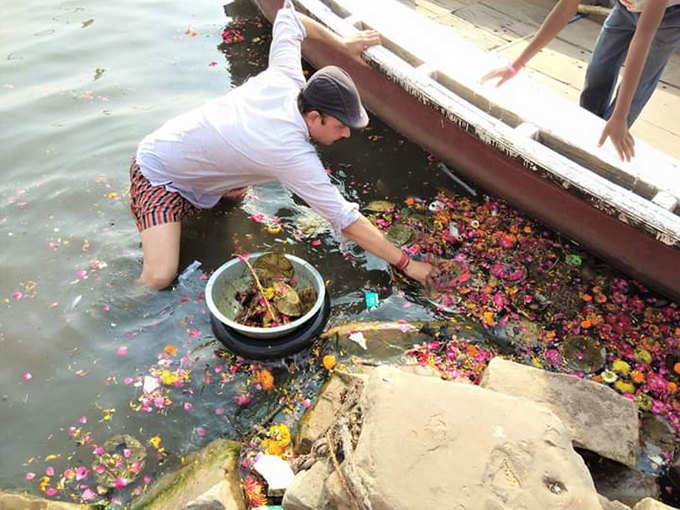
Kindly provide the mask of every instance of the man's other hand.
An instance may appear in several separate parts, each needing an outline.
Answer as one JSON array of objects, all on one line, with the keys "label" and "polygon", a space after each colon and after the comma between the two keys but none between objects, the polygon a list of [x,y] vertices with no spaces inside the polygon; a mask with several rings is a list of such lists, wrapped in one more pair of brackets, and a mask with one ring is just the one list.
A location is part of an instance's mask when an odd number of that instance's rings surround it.
[{"label": "man's other hand", "polygon": [[633,138],[629,131],[626,119],[613,116],[607,121],[598,143],[598,148],[603,145],[608,137],[614,146],[622,162],[623,161],[630,161],[635,155],[634,147],[635,143]]},{"label": "man's other hand", "polygon": [[381,43],[380,36],[378,32],[374,30],[364,30],[345,38],[343,42],[345,49],[350,56],[355,59],[361,60],[361,55],[363,51],[370,47]]}]

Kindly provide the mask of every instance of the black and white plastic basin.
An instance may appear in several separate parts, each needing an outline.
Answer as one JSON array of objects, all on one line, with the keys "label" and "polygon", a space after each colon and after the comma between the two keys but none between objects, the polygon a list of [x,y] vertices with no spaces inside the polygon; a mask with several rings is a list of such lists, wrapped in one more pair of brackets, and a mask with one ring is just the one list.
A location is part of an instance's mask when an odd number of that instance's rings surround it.
[{"label": "black and white plastic basin", "polygon": [[[296,256],[284,254],[293,266],[299,289],[303,289],[311,286],[316,290],[317,298],[313,306],[306,314],[287,324],[268,328],[253,327],[237,323],[234,319],[242,307],[235,298],[237,291],[244,290],[252,285],[252,276],[246,264],[240,258],[235,258],[227,262],[218,268],[209,279],[206,288],[206,300],[208,308],[213,318],[213,326],[217,322],[225,326],[227,331],[236,333],[240,336],[255,339],[272,339],[288,336],[312,322],[323,309],[327,301],[326,291],[324,281],[321,275],[311,264]],[[248,260],[252,264],[264,253],[259,252],[250,254]]]}]

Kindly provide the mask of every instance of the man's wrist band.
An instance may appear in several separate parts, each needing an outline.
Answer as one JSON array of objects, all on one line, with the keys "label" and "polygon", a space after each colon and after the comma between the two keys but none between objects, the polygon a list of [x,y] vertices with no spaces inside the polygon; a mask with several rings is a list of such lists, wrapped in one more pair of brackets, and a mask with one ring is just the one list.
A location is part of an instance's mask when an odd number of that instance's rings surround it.
[{"label": "man's wrist band", "polygon": [[402,250],[401,255],[401,256],[398,262],[394,264],[393,265],[393,266],[401,271],[404,271],[408,266],[410,262],[410,259],[407,254],[403,251]]}]

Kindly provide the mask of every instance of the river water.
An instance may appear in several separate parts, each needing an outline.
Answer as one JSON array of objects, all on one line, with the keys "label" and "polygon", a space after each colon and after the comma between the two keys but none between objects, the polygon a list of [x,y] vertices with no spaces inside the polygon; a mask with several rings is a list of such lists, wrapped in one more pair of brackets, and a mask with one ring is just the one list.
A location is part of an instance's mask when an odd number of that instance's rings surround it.
[{"label": "river water", "polygon": [[[201,0],[194,2],[68,2],[39,5],[30,0],[5,4],[0,32],[0,125],[3,135],[2,158],[4,177],[0,183],[0,423],[0,488],[18,488],[63,499],[95,500],[87,491],[95,488],[92,472],[79,484],[58,484],[64,470],[93,466],[93,450],[120,434],[131,434],[147,447],[148,459],[132,492],[179,463],[184,455],[217,437],[246,439],[254,423],[262,423],[283,409],[293,417],[304,411],[326,373],[317,364],[268,363],[279,389],[274,393],[253,389],[252,375],[263,367],[217,356],[202,293],[208,274],[238,251],[282,249],[311,261],[327,279],[332,301],[332,323],[359,320],[423,320],[439,316],[417,295],[399,290],[383,262],[356,249],[345,249],[323,228],[307,239],[296,230],[309,211],[278,184],[258,186],[241,206],[221,205],[184,224],[180,266],[188,269],[172,291],[145,294],[134,284],[141,267],[140,239],[127,208],[128,166],[138,141],[166,120],[229,90],[263,68],[268,48],[268,25],[254,19],[247,3],[229,9],[249,15],[248,22],[236,25],[221,5]],[[621,278],[597,260],[494,200],[461,201],[445,214],[469,241],[448,254],[464,255],[474,278],[464,282],[456,307],[468,325],[458,329],[447,360],[436,342],[412,356],[450,375],[464,373],[477,378],[490,352],[517,351],[518,360],[584,375],[583,353],[577,350],[575,360],[553,364],[563,338],[597,327],[608,352],[588,376],[596,378],[625,359],[647,377],[662,374],[678,389],[666,351],[680,333],[677,306]],[[425,210],[440,189],[457,191],[426,154],[374,118],[369,128],[320,151],[332,178],[346,196],[362,205],[385,198],[399,205],[413,195],[422,197]],[[533,289],[521,289],[488,276],[497,256],[509,257],[512,251],[531,272]],[[641,404],[676,422],[680,408],[668,384],[661,390],[644,382],[634,388]],[[527,326],[541,342],[525,343],[531,335],[509,335],[495,320],[543,319],[543,324]],[[166,381],[169,388],[157,402],[140,400],[148,374]],[[396,348],[386,340],[384,354],[351,345],[344,350],[360,357],[399,357],[409,345]],[[231,45],[222,43],[225,27],[241,29],[246,41]],[[552,289],[554,304],[539,309],[523,307]],[[380,307],[367,310],[365,292],[378,291]],[[129,491],[103,499],[124,502],[131,496]],[[264,228],[276,221],[284,225],[281,232]],[[465,346],[465,331],[480,349]],[[590,294],[603,301],[581,303]],[[637,340],[634,346],[621,339],[626,335]],[[629,373],[617,372],[628,385]]]},{"label": "river water", "polygon": [[[141,416],[129,408],[141,389],[123,380],[144,374],[166,344],[180,344],[186,336],[197,345],[210,334],[208,322],[195,302],[182,296],[200,294],[198,277],[185,290],[141,297],[133,282],[140,272],[141,254],[138,235],[127,208],[128,164],[139,140],[169,118],[225,92],[261,69],[266,58],[268,25],[259,41],[257,27],[249,26],[248,41],[225,56],[221,33],[230,20],[219,3],[201,0],[194,2],[54,2],[37,4],[33,0],[4,2],[0,39],[0,127],[3,134],[1,153],[3,178],[0,184],[0,381],[1,402],[0,487],[38,491],[35,481],[25,481],[27,471],[41,474],[47,464],[63,470],[76,438],[71,427],[87,430],[99,441],[126,431],[144,438],[160,435],[177,457],[220,435],[237,436],[226,420],[208,422],[224,396],[205,394],[206,409],[187,413]],[[288,238],[287,250],[311,261],[330,281],[335,313],[351,318],[366,316],[363,288],[376,288],[390,280],[383,263],[358,252],[353,264],[345,261],[335,240],[324,234],[320,247],[285,235],[272,236],[250,218],[252,214],[279,215],[285,222],[300,213],[300,206],[278,185],[259,187],[245,208],[218,207],[187,224],[182,241],[182,269],[197,259],[206,273],[225,262],[238,247],[252,251],[279,245]],[[347,196],[362,201],[390,197],[405,197],[413,186],[431,195],[446,177],[423,174],[426,155],[375,120],[372,128],[321,152]],[[396,303],[400,317],[421,319],[429,315],[418,304],[406,310]],[[388,319],[394,312],[387,295],[387,305],[367,316]],[[165,469],[155,465],[152,476]]]}]

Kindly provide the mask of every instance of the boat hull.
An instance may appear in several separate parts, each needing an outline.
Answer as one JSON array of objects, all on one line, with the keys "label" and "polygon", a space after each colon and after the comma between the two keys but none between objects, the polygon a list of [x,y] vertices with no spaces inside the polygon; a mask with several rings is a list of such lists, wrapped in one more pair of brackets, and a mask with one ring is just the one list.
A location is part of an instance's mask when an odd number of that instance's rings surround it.
[{"label": "boat hull", "polygon": [[[303,45],[303,57],[316,68],[332,64],[344,68],[353,78],[368,109],[388,125],[450,166],[459,174],[491,194],[502,198],[532,217],[567,236],[622,271],[652,288],[676,300],[680,300],[680,250],[656,239],[651,235],[593,206],[589,200],[554,182],[540,172],[526,167],[522,160],[511,157],[472,135],[461,125],[453,122],[432,107],[425,104],[369,65],[352,59],[332,46],[314,40],[306,40]],[[282,0],[253,0],[263,14],[271,21],[282,4]]]}]

